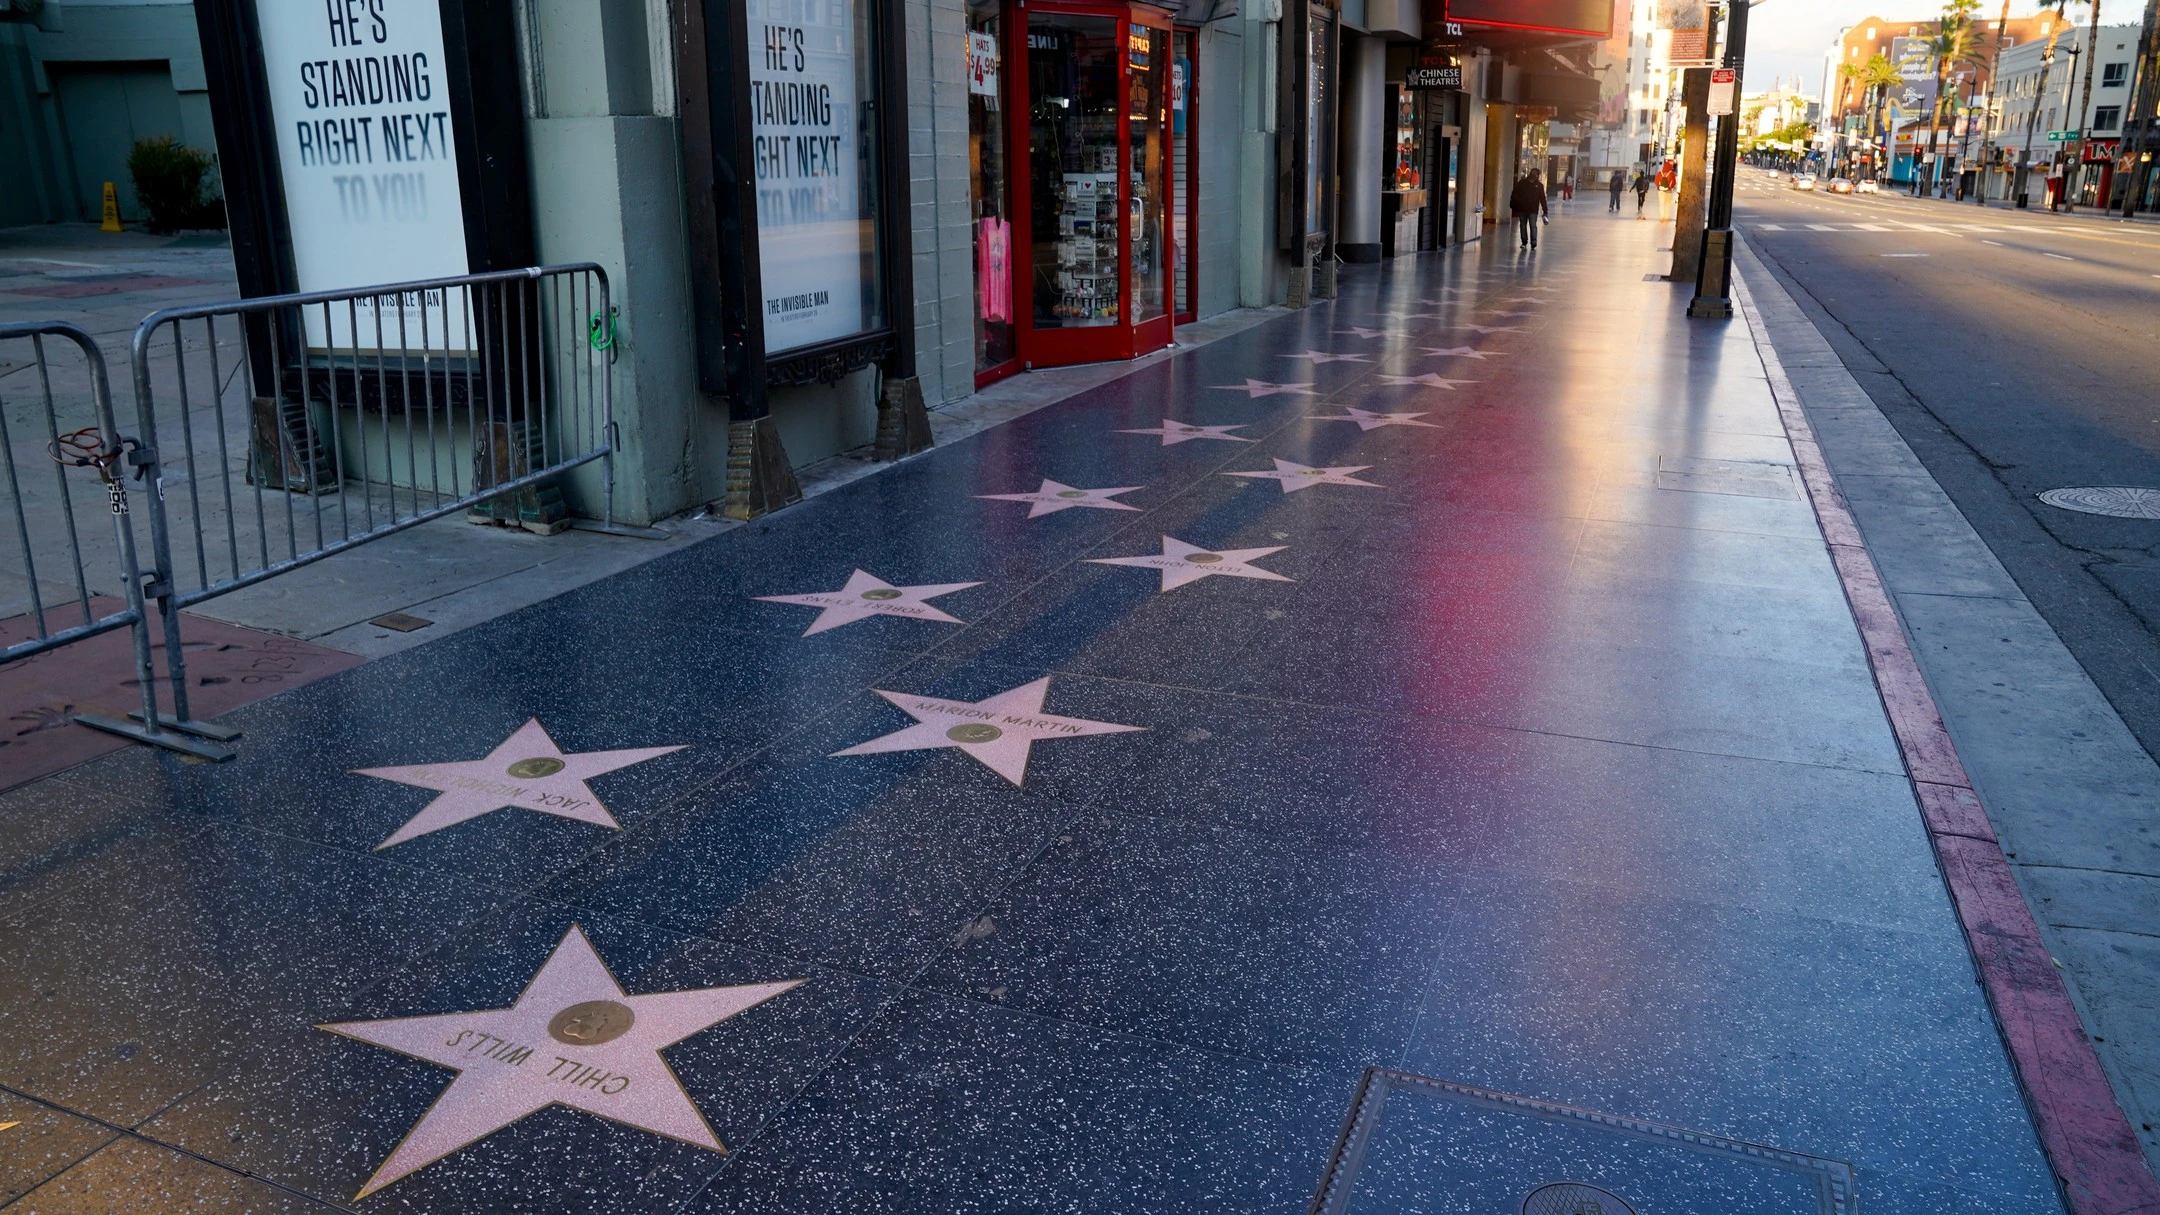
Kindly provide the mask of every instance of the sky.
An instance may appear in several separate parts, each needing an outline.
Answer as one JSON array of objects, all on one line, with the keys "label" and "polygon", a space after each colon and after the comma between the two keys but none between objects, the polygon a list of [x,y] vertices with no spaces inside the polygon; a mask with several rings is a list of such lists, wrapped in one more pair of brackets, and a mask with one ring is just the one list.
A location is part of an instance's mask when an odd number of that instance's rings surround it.
[{"label": "sky", "polygon": [[[1800,75],[1800,91],[1811,97],[1820,95],[1825,52],[1845,28],[1870,15],[1898,23],[1939,17],[1940,0],[1759,0],[1750,11],[1745,87],[1748,92],[1762,91],[1780,79]],[[2011,0],[2011,16],[2028,16],[2038,11],[2035,0]],[[2001,14],[2001,0],[1983,0],[1983,16],[1992,20]],[[2115,7],[2134,7],[2125,0],[2115,0]],[[2103,22],[2110,6],[2103,3]],[[2073,4],[2073,17],[2081,6]]]}]

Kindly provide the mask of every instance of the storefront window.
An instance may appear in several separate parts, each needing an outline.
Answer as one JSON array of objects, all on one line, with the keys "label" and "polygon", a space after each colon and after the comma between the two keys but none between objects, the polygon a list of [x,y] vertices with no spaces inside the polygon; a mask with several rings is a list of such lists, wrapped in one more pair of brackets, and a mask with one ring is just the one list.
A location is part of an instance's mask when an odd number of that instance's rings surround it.
[{"label": "storefront window", "polygon": [[1016,358],[1013,254],[1016,247],[1011,226],[1006,128],[1001,100],[1002,72],[1002,0],[970,0],[967,63],[972,219],[976,271],[975,366],[978,373],[996,368]]},{"label": "storefront window", "polygon": [[877,41],[871,0],[837,0],[810,6],[790,0],[748,0],[750,80],[766,353],[780,353],[877,329],[886,323],[880,271],[879,142],[875,137]]},{"label": "storefront window", "polygon": [[1309,10],[1305,137],[1306,175],[1305,228],[1309,233],[1326,229],[1326,205],[1333,187],[1333,168],[1329,113],[1326,103],[1333,84],[1329,51],[1332,42],[1333,16],[1329,10],[1315,6]]},{"label": "storefront window", "polygon": [[1395,131],[1395,145],[1391,188],[1397,191],[1410,191],[1424,188],[1423,124],[1419,111],[1419,93],[1408,89],[1398,89]]},{"label": "storefront window", "polygon": [[1198,133],[1194,73],[1197,62],[1197,33],[1182,30],[1174,32],[1170,84],[1171,140],[1170,144],[1171,178],[1172,274],[1174,309],[1180,320],[1189,320],[1196,311],[1192,258],[1197,254],[1193,224],[1197,137]]},{"label": "storefront window", "polygon": [[1127,27],[1129,86],[1129,229],[1131,246],[1130,271],[1135,323],[1156,319],[1167,312],[1165,227],[1167,215],[1167,105],[1169,84],[1170,32],[1133,23]]},{"label": "storefront window", "polygon": [[1036,329],[1113,325],[1121,321],[1119,256],[1122,170],[1118,146],[1119,94],[1118,21],[1115,17],[1035,12],[1028,17],[1028,63],[1031,102],[1029,126],[1033,253],[1033,324]]}]

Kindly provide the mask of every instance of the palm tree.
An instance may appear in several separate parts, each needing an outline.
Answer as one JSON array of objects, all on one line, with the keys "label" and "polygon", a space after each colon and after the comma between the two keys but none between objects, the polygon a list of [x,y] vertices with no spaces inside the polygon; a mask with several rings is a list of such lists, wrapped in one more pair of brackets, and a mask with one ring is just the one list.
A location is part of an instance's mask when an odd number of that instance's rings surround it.
[{"label": "palm tree", "polygon": [[[1980,0],[1946,0],[1936,34],[1928,40],[1936,67],[1935,101],[1931,109],[1928,149],[1933,165],[1939,167],[1941,160],[1936,148],[1946,80],[1951,64],[1971,61],[1977,41],[1972,17],[1980,9]],[[1924,191],[1916,164],[1915,181],[1915,196]]]},{"label": "palm tree", "polygon": [[[2091,112],[2094,61],[2097,57],[2097,40],[2101,9],[2100,0],[2090,0],[2089,25],[2082,74],[2080,105],[2073,122],[2079,136],[2071,145],[2074,155],[2073,165],[2082,160],[2086,139],[2089,133],[2085,129],[2086,121]],[[2069,206],[2066,171],[2065,207]]]},{"label": "palm tree", "polygon": [[1857,70],[1857,78],[1864,88],[1874,93],[1872,112],[1874,116],[1869,128],[1871,144],[1879,130],[1885,154],[1884,163],[1875,170],[1879,177],[1881,168],[1888,168],[1887,156],[1890,139],[1887,123],[1887,104],[1890,90],[1903,82],[1902,74],[1884,53],[1877,52]]},{"label": "palm tree", "polygon": [[2028,116],[2027,130],[2013,187],[2015,196],[2023,197],[2031,156],[2031,149],[2041,100],[2046,93],[2047,79],[2063,26],[2067,23],[2067,8],[2070,3],[2084,3],[2086,0],[2038,0],[2038,7],[2042,13],[2053,11],[2056,17],[2050,24],[2048,41],[2042,55],[2041,67]]}]

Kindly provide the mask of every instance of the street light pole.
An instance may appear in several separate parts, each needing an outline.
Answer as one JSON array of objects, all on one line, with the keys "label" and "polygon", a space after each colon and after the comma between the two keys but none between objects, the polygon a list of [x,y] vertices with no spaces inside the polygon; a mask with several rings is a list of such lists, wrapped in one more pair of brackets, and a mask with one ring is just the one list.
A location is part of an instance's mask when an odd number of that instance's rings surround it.
[{"label": "street light pole", "polygon": [[1688,308],[1690,318],[1730,318],[1733,314],[1730,289],[1732,258],[1732,212],[1737,156],[1737,120],[1741,93],[1750,0],[1728,0],[1728,23],[1723,66],[1732,72],[1732,111],[1719,116],[1709,211],[1698,268],[1695,295]]}]

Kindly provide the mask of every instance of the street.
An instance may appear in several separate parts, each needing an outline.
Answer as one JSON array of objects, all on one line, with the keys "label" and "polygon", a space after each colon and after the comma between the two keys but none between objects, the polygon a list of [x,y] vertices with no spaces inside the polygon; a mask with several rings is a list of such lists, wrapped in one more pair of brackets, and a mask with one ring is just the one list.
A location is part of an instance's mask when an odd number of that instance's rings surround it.
[{"label": "street", "polygon": [[2146,366],[2160,332],[2160,230],[2084,214],[2072,217],[1911,198],[1903,194],[1845,195],[1791,190],[1782,177],[1748,168],[1739,182],[1735,219],[1749,241],[1826,335],[1862,384],[2150,752],[2160,746],[2160,523],[2077,512],[2045,504],[2038,495],[2055,488],[2160,485],[2160,416]]}]

